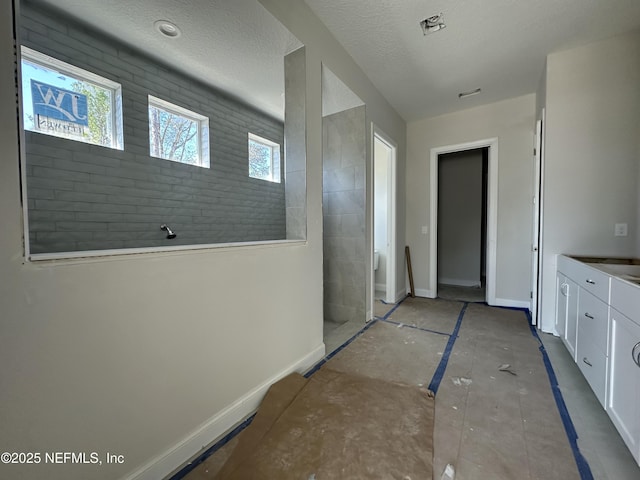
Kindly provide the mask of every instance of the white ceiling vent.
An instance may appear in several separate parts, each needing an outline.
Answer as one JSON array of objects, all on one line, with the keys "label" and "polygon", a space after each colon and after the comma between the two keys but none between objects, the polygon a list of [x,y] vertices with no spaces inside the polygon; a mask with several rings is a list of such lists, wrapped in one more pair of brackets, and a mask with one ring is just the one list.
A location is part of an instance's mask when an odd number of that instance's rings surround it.
[{"label": "white ceiling vent", "polygon": [[481,88],[476,88],[476,89],[464,92],[462,92],[458,94],[458,98],[461,99],[475,95],[476,95],[482,92]]},{"label": "white ceiling vent", "polygon": [[422,28],[424,36],[425,35],[436,32],[446,27],[442,13],[438,14],[440,15],[436,15],[426,18],[419,23]]}]

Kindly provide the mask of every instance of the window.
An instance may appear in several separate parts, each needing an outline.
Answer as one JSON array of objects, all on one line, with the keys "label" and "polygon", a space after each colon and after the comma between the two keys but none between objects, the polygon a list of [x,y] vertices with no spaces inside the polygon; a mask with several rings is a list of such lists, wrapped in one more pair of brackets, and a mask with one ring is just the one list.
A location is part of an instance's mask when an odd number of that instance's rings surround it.
[{"label": "window", "polygon": [[23,46],[21,46],[21,68],[23,123],[25,129],[44,134],[121,150],[123,150],[121,85],[117,83]]},{"label": "window", "polygon": [[150,156],[206,168],[210,167],[209,152],[209,119],[201,115],[152,96],[149,96],[149,128]]},{"label": "window", "polygon": [[281,179],[280,170],[280,145],[271,141],[253,134],[249,132],[248,137],[249,177],[280,183]]}]

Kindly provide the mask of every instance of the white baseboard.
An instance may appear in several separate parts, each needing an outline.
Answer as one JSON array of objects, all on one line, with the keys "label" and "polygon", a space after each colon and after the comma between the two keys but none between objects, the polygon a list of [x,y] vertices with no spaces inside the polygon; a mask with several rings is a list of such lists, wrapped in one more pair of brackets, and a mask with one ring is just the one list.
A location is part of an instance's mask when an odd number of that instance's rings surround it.
[{"label": "white baseboard", "polygon": [[375,290],[378,291],[386,291],[386,284],[382,283],[375,283]]},{"label": "white baseboard", "polygon": [[490,304],[493,306],[509,307],[516,308],[523,308],[529,310],[531,306],[530,302],[526,301],[513,300],[511,299],[495,298],[495,303]]},{"label": "white baseboard", "polygon": [[[415,289],[415,295],[419,297],[434,298],[435,298],[435,296],[432,290],[422,289]],[[410,293],[409,289],[406,293]]]},{"label": "white baseboard", "polygon": [[261,384],[209,419],[198,428],[173,446],[124,478],[126,480],[155,480],[166,477],[202,451],[204,447],[217,441],[256,411],[266,392],[271,385],[292,372],[304,372],[319,361],[325,356],[325,346],[323,342],[314,350]]},{"label": "white baseboard", "polygon": [[402,289],[397,291],[395,297],[395,303],[397,303],[401,300],[406,297],[408,292],[403,287]]},{"label": "white baseboard", "polygon": [[439,278],[438,281],[439,284],[468,287],[480,287],[481,283],[479,279],[477,280],[456,279],[452,278]]}]

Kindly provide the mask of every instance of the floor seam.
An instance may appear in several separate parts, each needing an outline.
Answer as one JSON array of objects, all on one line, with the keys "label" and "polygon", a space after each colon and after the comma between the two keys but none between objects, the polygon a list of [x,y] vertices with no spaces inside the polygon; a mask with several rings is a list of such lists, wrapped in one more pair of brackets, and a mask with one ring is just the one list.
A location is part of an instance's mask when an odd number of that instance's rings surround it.
[{"label": "floor seam", "polygon": [[384,322],[398,326],[404,328],[404,327],[414,329],[428,333],[431,333],[450,337],[452,334],[424,328],[416,325],[409,324],[398,322],[388,319],[380,318],[379,320]]}]

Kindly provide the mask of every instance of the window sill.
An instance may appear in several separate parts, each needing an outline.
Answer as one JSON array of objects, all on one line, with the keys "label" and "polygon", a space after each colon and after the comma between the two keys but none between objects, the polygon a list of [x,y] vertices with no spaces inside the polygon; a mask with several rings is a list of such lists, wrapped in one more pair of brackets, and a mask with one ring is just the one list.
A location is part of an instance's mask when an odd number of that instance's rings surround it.
[{"label": "window sill", "polygon": [[268,248],[306,245],[308,240],[297,239],[295,240],[276,240],[252,242],[243,242],[216,244],[184,245],[161,247],[152,247],[121,249],[46,253],[28,255],[25,262],[34,264],[47,263],[59,263],[69,264],[131,259],[131,257],[140,258],[150,256],[162,256],[217,252],[221,250],[228,250]]}]

